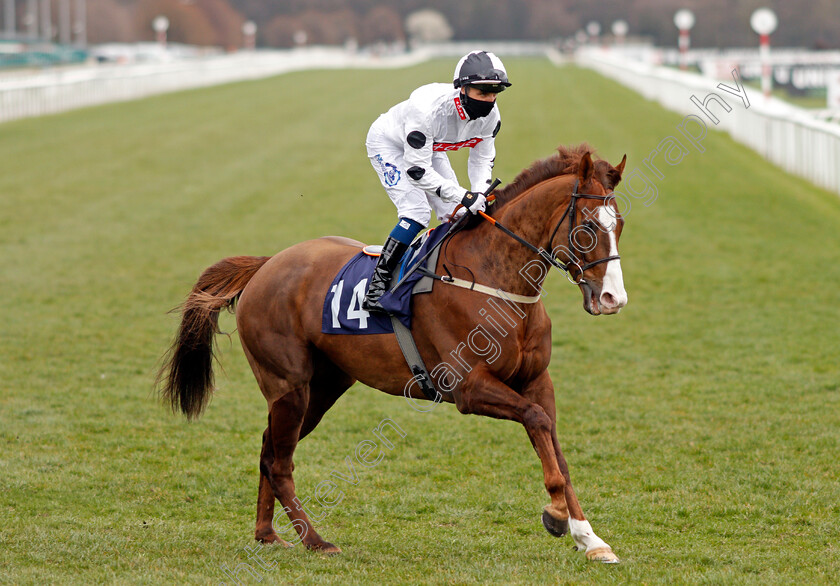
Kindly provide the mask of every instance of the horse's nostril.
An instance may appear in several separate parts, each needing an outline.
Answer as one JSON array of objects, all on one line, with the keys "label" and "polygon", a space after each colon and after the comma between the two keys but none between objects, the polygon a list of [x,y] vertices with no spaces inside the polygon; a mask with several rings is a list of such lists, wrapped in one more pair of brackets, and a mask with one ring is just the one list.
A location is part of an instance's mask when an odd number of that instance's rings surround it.
[{"label": "horse's nostril", "polygon": [[600,297],[600,302],[602,306],[609,308],[615,307],[617,304],[615,297],[611,293],[607,292],[603,292]]}]

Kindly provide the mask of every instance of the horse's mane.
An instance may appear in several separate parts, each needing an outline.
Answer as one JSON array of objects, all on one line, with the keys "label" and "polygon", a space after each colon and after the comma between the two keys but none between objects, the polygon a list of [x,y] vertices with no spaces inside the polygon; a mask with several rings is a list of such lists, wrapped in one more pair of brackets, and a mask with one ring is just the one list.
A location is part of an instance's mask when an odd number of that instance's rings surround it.
[{"label": "horse's mane", "polygon": [[495,190],[496,204],[500,207],[532,187],[545,180],[562,175],[577,173],[580,161],[587,153],[594,155],[594,149],[585,142],[575,146],[559,146],[556,154],[544,159],[536,161],[529,167],[525,169],[510,183]]}]

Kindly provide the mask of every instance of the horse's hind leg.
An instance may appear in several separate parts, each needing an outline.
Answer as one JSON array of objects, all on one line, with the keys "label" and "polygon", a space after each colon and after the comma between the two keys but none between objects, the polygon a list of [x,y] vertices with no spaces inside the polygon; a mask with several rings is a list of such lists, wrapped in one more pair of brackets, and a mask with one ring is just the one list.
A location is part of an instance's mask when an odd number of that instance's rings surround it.
[{"label": "horse's hind leg", "polygon": [[324,415],[335,403],[341,395],[355,383],[355,379],[346,374],[320,353],[316,351],[313,357],[313,374],[310,384],[310,396],[307,411],[301,429],[299,440],[301,440],[314,430]]},{"label": "horse's hind leg", "polygon": [[[306,510],[307,499],[302,502],[296,496],[293,475],[293,455],[300,436],[301,427],[306,414],[309,397],[309,385],[287,393],[274,401],[270,407],[268,437],[266,441],[270,443],[270,449],[263,450],[267,457],[260,462],[261,471],[291,522],[286,529],[293,527],[298,535],[298,539],[309,549],[321,551],[325,553],[339,553],[340,549],[324,540],[315,530]],[[260,498],[265,494],[261,489]],[[280,533],[285,537],[285,532]]]},{"label": "horse's hind leg", "polygon": [[270,439],[270,424],[263,433],[262,446],[260,458],[260,475],[257,506],[257,517],[255,533],[255,539],[263,543],[277,543],[287,548],[293,545],[277,536],[273,526],[273,520],[275,504],[275,496],[267,475],[269,470],[261,463],[273,461],[272,443]]},{"label": "horse's hind leg", "polygon": [[[305,391],[291,391],[273,403],[269,415],[269,425],[264,434],[260,465],[260,482],[257,509],[256,540],[268,543],[275,542],[290,545],[276,534],[272,526],[275,495],[281,502],[301,540],[308,548],[330,553],[338,553],[340,549],[322,539],[313,528],[304,508],[306,501],[302,503],[296,499],[292,474],[294,467],[292,459],[294,449],[299,441],[314,429],[325,413],[346,390],[353,384],[354,380],[320,355],[314,355],[313,360],[313,376]],[[260,371],[260,384],[272,384],[272,377]],[[305,401],[298,398],[305,393]]]}]

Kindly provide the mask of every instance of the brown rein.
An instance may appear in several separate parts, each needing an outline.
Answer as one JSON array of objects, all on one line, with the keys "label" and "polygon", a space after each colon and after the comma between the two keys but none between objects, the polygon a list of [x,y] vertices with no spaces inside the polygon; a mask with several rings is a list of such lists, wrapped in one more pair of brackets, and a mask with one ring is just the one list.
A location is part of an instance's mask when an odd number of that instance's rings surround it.
[{"label": "brown rein", "polygon": [[[574,284],[579,285],[586,282],[583,278],[583,273],[587,270],[602,263],[620,259],[620,255],[612,255],[587,263],[585,257],[585,252],[581,251],[581,262],[585,263],[582,267],[572,252],[574,245],[572,240],[575,227],[576,203],[578,199],[593,199],[600,200],[605,203],[614,196],[610,194],[603,195],[587,194],[578,193],[579,180],[576,178],[569,204],[552,232],[548,245],[549,251],[537,247],[507,228],[495,219],[482,211],[478,212],[483,218],[512,238],[542,258],[551,265],[565,272],[568,279]],[[563,263],[553,253],[552,244],[557,232],[568,215],[569,219],[568,251],[571,258],[571,263]],[[573,279],[570,266],[572,262],[579,272],[578,280]],[[496,200],[492,194],[488,199],[492,198],[491,203]]]}]

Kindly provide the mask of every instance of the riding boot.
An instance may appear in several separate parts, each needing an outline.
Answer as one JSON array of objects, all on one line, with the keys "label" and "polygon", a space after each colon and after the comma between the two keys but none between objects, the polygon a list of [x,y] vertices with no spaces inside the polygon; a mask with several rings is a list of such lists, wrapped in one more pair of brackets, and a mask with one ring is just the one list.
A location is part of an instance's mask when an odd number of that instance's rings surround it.
[{"label": "riding boot", "polygon": [[379,302],[380,297],[387,291],[392,280],[393,275],[409,245],[400,242],[389,236],[384,244],[365,297],[362,304],[363,309],[370,312],[386,312]]}]

